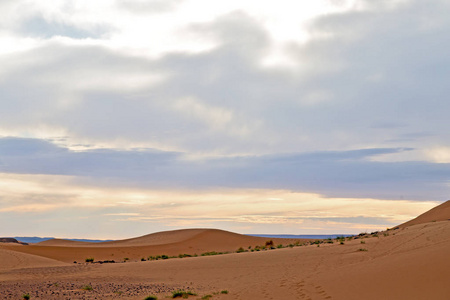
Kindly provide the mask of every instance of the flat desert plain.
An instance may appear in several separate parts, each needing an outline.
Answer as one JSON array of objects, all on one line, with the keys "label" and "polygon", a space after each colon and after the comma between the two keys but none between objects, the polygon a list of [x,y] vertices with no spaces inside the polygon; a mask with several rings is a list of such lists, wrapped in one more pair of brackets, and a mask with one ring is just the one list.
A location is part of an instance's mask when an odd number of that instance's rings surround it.
[{"label": "flat desert plain", "polygon": [[[386,231],[343,239],[318,241],[279,239],[272,239],[273,246],[268,238],[252,237],[214,229],[192,229],[163,232],[126,240],[100,243],[75,242],[57,239],[29,245],[7,242],[0,243],[0,299],[22,299],[24,294],[29,294],[30,299],[144,299],[152,294],[159,299],[171,298],[174,290],[191,291],[197,295],[191,295],[188,299],[304,299],[450,299],[450,200],[410,221]],[[154,259],[165,254],[169,259]],[[93,262],[85,262],[87,258],[93,258]]]}]

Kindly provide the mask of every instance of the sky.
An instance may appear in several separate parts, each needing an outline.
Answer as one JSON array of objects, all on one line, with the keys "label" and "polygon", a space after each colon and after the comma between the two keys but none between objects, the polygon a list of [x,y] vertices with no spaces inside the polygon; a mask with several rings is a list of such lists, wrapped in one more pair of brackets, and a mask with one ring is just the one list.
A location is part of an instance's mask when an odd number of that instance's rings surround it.
[{"label": "sky", "polygon": [[264,234],[348,234],[385,229],[406,221],[450,198],[450,84],[450,35],[449,2],[444,0],[342,0],[288,1],[126,0],[68,1],[0,0],[0,217],[0,236],[44,236],[117,239],[133,237],[159,231],[186,228],[217,228],[241,233]]}]

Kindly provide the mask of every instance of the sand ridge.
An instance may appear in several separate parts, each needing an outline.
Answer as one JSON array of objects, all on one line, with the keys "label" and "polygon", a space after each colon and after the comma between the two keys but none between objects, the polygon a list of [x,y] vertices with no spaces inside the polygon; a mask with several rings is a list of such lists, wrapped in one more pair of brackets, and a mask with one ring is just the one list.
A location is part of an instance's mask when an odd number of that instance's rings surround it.
[{"label": "sand ridge", "polygon": [[414,225],[419,224],[431,222],[441,221],[445,221],[450,220],[450,200],[447,201],[437,206],[413,219],[409,221],[399,225],[400,228],[403,228]]}]

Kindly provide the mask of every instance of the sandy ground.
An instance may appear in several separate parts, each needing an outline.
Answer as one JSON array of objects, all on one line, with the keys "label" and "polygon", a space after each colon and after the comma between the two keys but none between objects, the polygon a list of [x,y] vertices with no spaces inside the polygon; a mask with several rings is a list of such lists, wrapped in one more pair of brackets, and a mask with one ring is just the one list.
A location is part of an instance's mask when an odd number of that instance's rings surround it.
[{"label": "sandy ground", "polygon": [[[0,299],[20,299],[24,293],[30,293],[32,299],[143,299],[152,293],[162,300],[175,289],[191,290],[199,294],[189,299],[200,299],[209,293],[213,299],[430,299],[450,299],[450,227],[449,216],[445,216],[440,220],[421,223],[361,238],[328,244],[312,245],[255,252],[236,253],[214,256],[179,258],[154,261],[137,261],[109,264],[80,264],[66,263],[67,257],[62,261],[53,253],[44,257],[26,253],[25,249],[30,252],[45,249],[39,251],[71,253],[68,249],[81,249],[80,245],[70,247],[53,245],[27,246],[6,244],[0,245]],[[240,239],[247,237],[215,230],[201,230],[201,236],[191,231],[183,238],[183,232],[169,232],[170,237],[159,234],[160,242],[149,246],[164,247],[165,239],[173,239],[168,248],[183,241],[192,247],[202,250],[205,240],[213,246],[215,240],[220,247],[225,237]],[[124,245],[89,247],[97,251],[115,248],[124,249]],[[131,254],[133,248],[140,247],[136,239],[132,239],[135,244],[127,246]],[[93,290],[82,290],[88,284]],[[439,215],[442,210],[429,212]],[[244,242],[254,241],[252,236]],[[219,294],[226,289],[229,294]]]}]

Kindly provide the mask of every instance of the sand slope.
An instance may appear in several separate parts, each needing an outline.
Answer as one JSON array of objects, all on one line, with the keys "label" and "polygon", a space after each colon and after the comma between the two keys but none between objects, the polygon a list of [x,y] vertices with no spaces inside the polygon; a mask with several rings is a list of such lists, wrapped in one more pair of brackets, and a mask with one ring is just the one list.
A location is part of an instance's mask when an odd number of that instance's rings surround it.
[{"label": "sand slope", "polygon": [[67,265],[59,261],[54,260],[39,256],[23,253],[15,251],[15,247],[22,247],[18,246],[10,245],[10,249],[4,249],[0,244],[0,272],[6,270],[25,268],[45,267],[60,266]]},{"label": "sand slope", "polygon": [[443,221],[450,220],[450,200],[448,200],[440,205],[436,207],[435,207],[428,211],[411,220],[400,225],[399,226],[400,228],[404,228],[413,225],[431,222],[439,221]]}]

